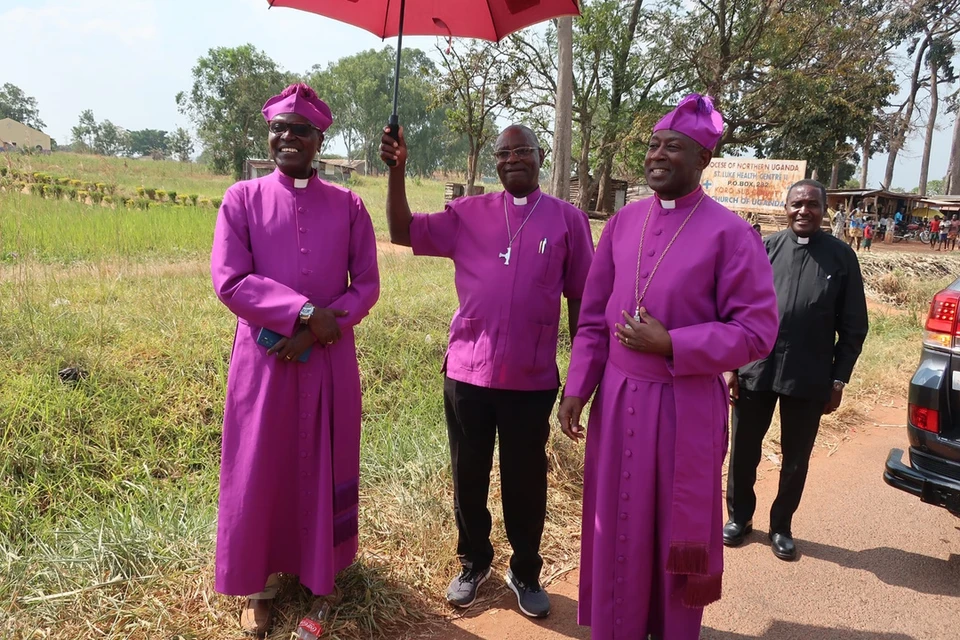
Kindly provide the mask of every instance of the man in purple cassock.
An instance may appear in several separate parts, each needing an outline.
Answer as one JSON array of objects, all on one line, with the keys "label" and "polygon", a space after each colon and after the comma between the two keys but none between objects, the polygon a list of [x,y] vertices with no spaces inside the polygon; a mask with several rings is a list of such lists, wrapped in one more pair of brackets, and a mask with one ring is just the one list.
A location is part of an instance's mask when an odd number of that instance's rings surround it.
[{"label": "man in purple cassock", "polygon": [[224,418],[216,563],[216,589],[222,593],[249,597],[240,622],[245,632],[261,634],[267,630],[279,572],[295,574],[317,596],[333,592],[335,575],[353,562],[357,549],[361,394],[353,328],[368,314],[380,294],[375,240],[371,219],[359,197],[347,189],[319,180],[312,163],[333,120],[330,110],[309,86],[297,83],[266,102],[262,114],[269,124],[269,148],[277,169],[266,177],[236,183],[227,190],[217,219],[210,265],[216,294],[238,319],[229,372]]},{"label": "man in purple cassock", "polygon": [[590,626],[594,640],[627,639],[697,640],[704,606],[720,598],[722,567],[721,467],[727,444],[728,396],[722,373],[768,354],[776,338],[778,322],[772,272],[760,238],[749,224],[705,194],[698,182],[722,133],[722,119],[709,97],[689,95],[654,127],[645,158],[645,175],[655,195],[625,207],[606,224],[589,274],[559,415],[563,431],[575,441],[583,437],[580,416],[585,402],[596,392],[590,415],[585,459],[579,611],[579,623]]},{"label": "man in purple cassock", "polygon": [[544,618],[550,611],[549,599],[539,580],[543,562],[539,552],[547,505],[547,461],[545,449],[550,429],[549,421],[559,388],[559,373],[556,361],[561,297],[567,297],[571,336],[575,333],[580,302],[594,249],[587,215],[568,203],[541,192],[538,179],[545,153],[528,127],[514,125],[506,128],[496,140],[494,154],[504,191],[453,200],[440,214],[412,214],[405,195],[404,172],[408,150],[401,131],[396,140],[385,134],[381,146],[381,158],[392,163],[389,179],[387,213],[393,243],[412,247],[415,254],[452,259],[459,306],[452,318],[448,350],[444,362],[444,401],[451,455],[460,573],[451,581],[445,597],[453,606],[468,607],[476,600],[478,588],[489,578],[494,551],[490,541],[491,521],[487,500],[495,442],[499,438],[501,486],[505,529],[513,551],[506,580],[524,615]]}]

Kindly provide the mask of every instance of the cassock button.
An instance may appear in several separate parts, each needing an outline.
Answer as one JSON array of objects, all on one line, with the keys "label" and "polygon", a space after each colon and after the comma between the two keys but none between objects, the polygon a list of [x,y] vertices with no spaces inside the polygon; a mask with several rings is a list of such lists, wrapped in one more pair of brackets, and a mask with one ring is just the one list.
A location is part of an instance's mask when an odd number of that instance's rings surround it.
[{"label": "cassock button", "polygon": [[627,520],[628,516],[628,514],[624,512],[620,514],[620,519],[623,520]]},{"label": "cassock button", "polygon": [[647,278],[649,274],[647,271],[645,271],[641,273],[641,278]]},{"label": "cassock button", "polygon": [[616,625],[620,625],[622,624],[622,620],[621,618],[617,618],[615,622],[616,622]]},{"label": "cassock button", "polygon": [[617,598],[615,602],[616,602],[617,605],[621,605],[623,603],[623,599],[621,598]]},{"label": "cassock button", "polygon": [[618,585],[619,584],[623,584],[624,580],[623,577],[617,577],[616,581]]},{"label": "cassock button", "polygon": [[623,477],[624,479],[628,479],[631,477],[631,473],[628,471],[623,473]]},{"label": "cassock button", "polygon": [[298,211],[302,213],[303,211],[304,213],[304,208],[299,206]]},{"label": "cassock button", "polygon": [[303,275],[307,275],[311,272],[307,269],[302,269],[301,272]]},{"label": "cassock button", "polygon": [[305,248],[303,248],[300,250],[301,254],[308,254],[309,252],[309,250]]},{"label": "cassock button", "polygon": [[308,452],[304,451],[302,452],[301,453],[301,458],[306,458],[308,454],[306,453]]},{"label": "cassock button", "polygon": [[655,250],[652,249],[648,251],[647,255],[650,257],[654,256],[655,254]]},{"label": "cassock button", "polygon": [[632,457],[632,451],[630,450],[625,450],[625,456],[629,458]]},{"label": "cassock button", "polygon": [[634,415],[635,413],[635,409],[632,407],[628,407],[627,412],[629,413],[627,414]]},{"label": "cassock button", "polygon": [[307,231],[308,230],[304,227],[300,227],[299,229],[300,233],[306,233]]},{"label": "cassock button", "polygon": [[307,438],[307,432],[305,431],[301,431],[300,434],[301,438]]},{"label": "cassock button", "polygon": [[305,418],[304,419],[308,417],[308,413],[304,413],[306,412],[302,413],[301,414],[301,418]]},{"label": "cassock button", "polygon": [[626,536],[624,535],[620,535],[619,537],[619,541],[621,542],[625,542],[626,540]]},{"label": "cassock button", "polygon": [[619,563],[623,564],[625,561],[625,557],[623,556],[618,556],[617,561]]},{"label": "cassock button", "polygon": [[634,392],[637,390],[637,386],[635,383],[631,383],[629,389]]},{"label": "cassock button", "polygon": [[302,532],[305,536],[308,532],[308,528],[304,527],[303,529],[302,527]]},{"label": "cassock button", "polygon": [[654,231],[654,235],[658,236],[662,234],[662,229],[658,229]]},{"label": "cassock button", "polygon": [[626,493],[622,493],[621,495],[621,499],[625,501],[629,499],[629,495]]},{"label": "cassock button", "polygon": [[303,393],[301,394],[301,398],[302,398],[306,399],[308,395],[309,394]]},{"label": "cassock button", "polygon": [[633,436],[634,434],[634,430],[632,429],[627,429],[626,433],[627,433],[628,436]]}]

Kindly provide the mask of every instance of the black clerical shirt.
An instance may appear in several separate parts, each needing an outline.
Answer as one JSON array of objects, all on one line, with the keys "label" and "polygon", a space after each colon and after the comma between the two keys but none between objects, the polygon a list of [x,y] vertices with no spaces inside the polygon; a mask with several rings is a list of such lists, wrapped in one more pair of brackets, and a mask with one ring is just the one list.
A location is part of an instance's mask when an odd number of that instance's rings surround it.
[{"label": "black clerical shirt", "polygon": [[868,316],[861,272],[856,254],[845,242],[819,230],[805,243],[789,228],[765,239],[764,243],[773,268],[780,323],[779,334],[773,350],[767,358],[751,363],[739,371],[741,386],[749,390],[772,391],[793,397],[828,400],[834,379],[848,383],[868,331]]}]

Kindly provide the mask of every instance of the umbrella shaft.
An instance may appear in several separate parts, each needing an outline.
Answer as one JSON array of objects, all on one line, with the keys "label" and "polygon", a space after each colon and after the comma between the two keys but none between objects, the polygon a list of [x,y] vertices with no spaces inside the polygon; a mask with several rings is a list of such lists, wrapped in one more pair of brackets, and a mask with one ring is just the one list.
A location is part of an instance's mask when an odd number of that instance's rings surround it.
[{"label": "umbrella shaft", "polygon": [[398,38],[395,68],[394,86],[393,107],[393,116],[398,116],[398,111],[399,78],[401,67],[401,61],[402,41],[404,21],[405,0],[400,0],[400,10],[399,19]]}]

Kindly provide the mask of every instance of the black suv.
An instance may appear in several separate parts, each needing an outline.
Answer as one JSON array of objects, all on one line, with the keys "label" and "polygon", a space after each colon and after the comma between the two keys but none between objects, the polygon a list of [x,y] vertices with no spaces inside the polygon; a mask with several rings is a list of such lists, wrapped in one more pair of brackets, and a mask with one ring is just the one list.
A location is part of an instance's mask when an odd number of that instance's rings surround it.
[{"label": "black suv", "polygon": [[887,484],[916,496],[923,502],[944,508],[960,518],[960,327],[957,320],[960,307],[960,278],[946,289],[936,294],[931,304],[925,327],[926,331],[919,365],[911,380],[909,390],[907,431],[909,442],[909,467],[902,462],[903,450],[892,449],[887,460],[883,477]]}]

